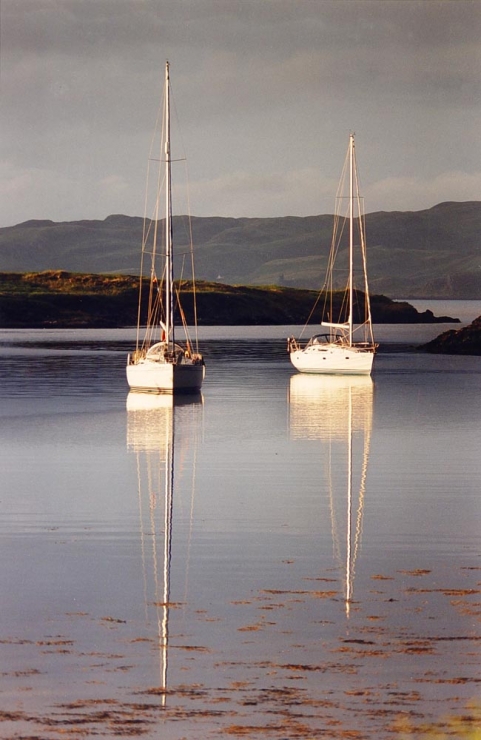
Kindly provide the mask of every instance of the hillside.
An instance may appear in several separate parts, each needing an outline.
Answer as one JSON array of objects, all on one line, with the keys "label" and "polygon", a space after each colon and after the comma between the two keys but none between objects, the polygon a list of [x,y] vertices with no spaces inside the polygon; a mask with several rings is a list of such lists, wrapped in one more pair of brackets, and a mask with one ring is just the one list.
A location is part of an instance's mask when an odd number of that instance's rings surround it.
[{"label": "hillside", "polygon": [[[372,292],[412,298],[480,298],[481,291],[481,201],[442,203],[430,209],[416,212],[378,212],[366,215],[370,285]],[[318,290],[323,282],[331,237],[332,215],[307,217],[261,218],[192,218],[192,227],[197,279],[236,285],[277,285]],[[56,223],[51,221],[31,221],[0,229],[0,271],[23,272],[62,270],[79,273],[138,275],[142,224],[142,218],[113,215],[102,221],[83,221]],[[174,231],[178,261],[177,270],[184,269],[184,278],[191,277],[183,263],[189,242],[189,231],[186,217],[174,217]]]},{"label": "hillside", "polygon": [[[114,276],[79,274],[57,271],[22,274],[0,273],[0,328],[69,327],[125,327],[134,325],[137,321],[139,278],[131,276]],[[197,301],[198,323],[202,325],[262,325],[305,324],[318,295],[314,291],[277,287],[233,286],[200,281],[197,285]],[[373,319],[376,323],[430,323],[449,320],[445,317],[435,318],[429,310],[421,313],[406,302],[396,302],[383,296],[373,296],[371,303]],[[193,283],[185,281],[180,287],[181,302],[188,323],[193,324]],[[333,297],[334,306],[339,305],[342,297],[335,293]],[[319,309],[311,318],[311,322],[320,321]],[[142,319],[146,316],[146,299],[142,308]],[[363,294],[358,294],[358,303],[363,304]],[[148,290],[144,290],[142,295],[147,299]]]}]

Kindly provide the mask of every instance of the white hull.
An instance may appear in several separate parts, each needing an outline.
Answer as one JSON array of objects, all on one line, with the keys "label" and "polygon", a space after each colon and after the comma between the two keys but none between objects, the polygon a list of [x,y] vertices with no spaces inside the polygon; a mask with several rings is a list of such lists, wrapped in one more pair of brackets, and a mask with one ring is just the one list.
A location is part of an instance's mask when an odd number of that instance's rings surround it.
[{"label": "white hull", "polygon": [[193,393],[200,392],[205,373],[205,366],[201,364],[177,364],[145,360],[135,364],[129,364],[126,371],[128,384],[131,390],[153,393]]},{"label": "white hull", "polygon": [[344,347],[337,345],[324,344],[320,345],[313,344],[301,349],[295,350],[290,353],[291,362],[298,371],[306,373],[338,375],[371,375],[374,356],[374,350],[359,349],[354,346],[350,347]]}]

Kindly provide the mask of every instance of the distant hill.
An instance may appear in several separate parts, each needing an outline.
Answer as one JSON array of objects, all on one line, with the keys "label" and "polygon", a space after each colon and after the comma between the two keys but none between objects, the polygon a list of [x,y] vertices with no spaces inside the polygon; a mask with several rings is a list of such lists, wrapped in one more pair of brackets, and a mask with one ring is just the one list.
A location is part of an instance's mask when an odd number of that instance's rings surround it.
[{"label": "distant hill", "polygon": [[[407,298],[481,298],[481,201],[442,203],[427,210],[412,212],[377,212],[366,215],[369,279],[372,292]],[[332,230],[332,214],[308,217],[248,218],[193,217],[192,226],[197,278],[234,285],[277,285],[317,290],[323,283]],[[0,229],[0,271],[17,273],[50,270],[64,270],[79,273],[138,275],[142,218],[112,215],[101,221],[52,222],[35,220]],[[173,218],[177,254],[188,251],[189,233],[187,219],[181,216]],[[183,276],[190,277],[189,266],[186,258]],[[184,259],[179,256],[177,268]]]}]

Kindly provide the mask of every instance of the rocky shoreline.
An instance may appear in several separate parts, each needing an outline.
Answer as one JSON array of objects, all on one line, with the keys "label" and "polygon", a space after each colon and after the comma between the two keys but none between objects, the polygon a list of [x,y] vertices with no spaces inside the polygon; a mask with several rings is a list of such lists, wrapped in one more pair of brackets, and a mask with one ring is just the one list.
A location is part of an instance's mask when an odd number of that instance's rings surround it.
[{"label": "rocky shoreline", "polygon": [[[122,328],[136,325],[138,309],[139,277],[131,276],[81,274],[58,271],[48,271],[40,273],[0,273],[0,328]],[[274,286],[255,287],[198,281],[195,291],[198,324],[206,326],[227,325],[285,325],[304,324],[310,315],[309,323],[314,324],[320,322],[323,299],[318,301],[316,311],[311,312],[318,296],[316,291]],[[370,297],[373,323],[386,324],[455,323],[460,320],[446,316],[437,317],[429,310],[420,312],[406,301],[395,301],[383,295],[375,295]],[[176,286],[188,324],[194,323],[194,291],[191,281],[183,281]],[[335,313],[339,310],[343,296],[341,292],[334,292],[332,296]],[[364,293],[356,292],[358,303],[363,306]],[[147,315],[146,299],[141,308],[141,316]],[[142,294],[147,298],[148,288]],[[354,321],[360,320],[355,314]]]},{"label": "rocky shoreline", "polygon": [[419,347],[420,350],[432,353],[468,355],[481,355],[481,315],[470,324],[457,330],[452,329],[442,333],[433,340]]}]

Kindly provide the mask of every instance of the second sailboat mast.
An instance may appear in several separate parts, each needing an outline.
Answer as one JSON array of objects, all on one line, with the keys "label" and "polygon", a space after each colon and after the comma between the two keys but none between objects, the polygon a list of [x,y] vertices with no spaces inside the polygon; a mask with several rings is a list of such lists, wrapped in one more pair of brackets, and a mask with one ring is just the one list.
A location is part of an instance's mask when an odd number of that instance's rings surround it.
[{"label": "second sailboat mast", "polygon": [[352,134],[350,135],[349,158],[350,175],[349,188],[349,346],[352,346],[353,324],[353,189],[354,185],[353,180],[354,152],[354,138]]}]

